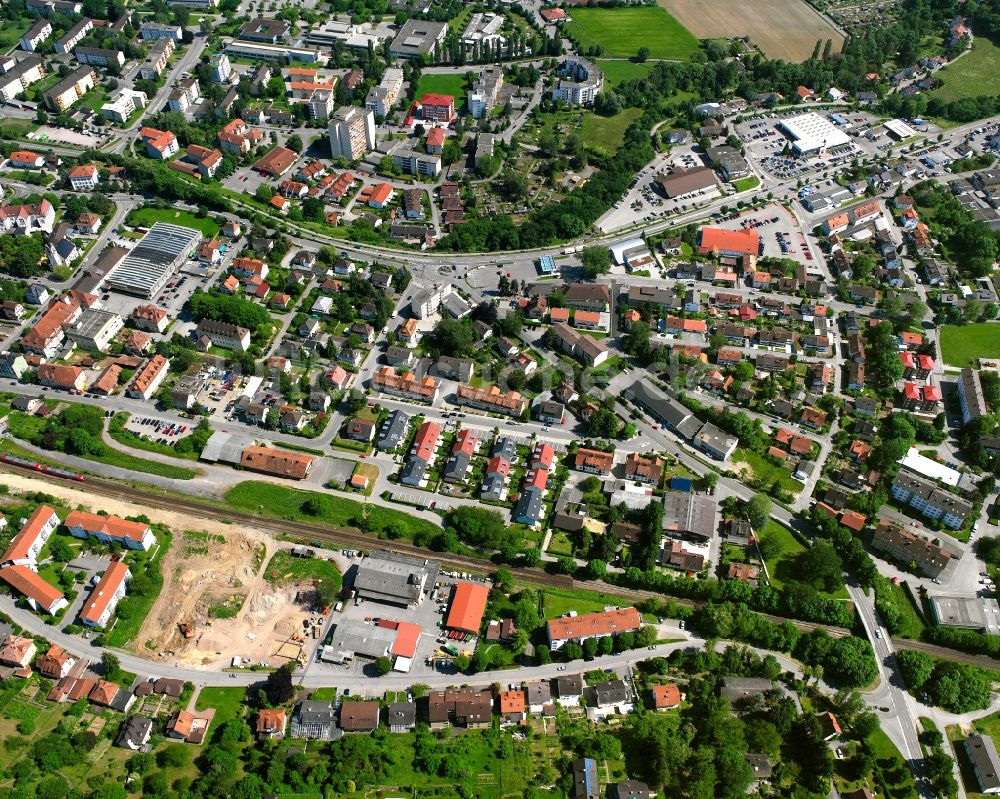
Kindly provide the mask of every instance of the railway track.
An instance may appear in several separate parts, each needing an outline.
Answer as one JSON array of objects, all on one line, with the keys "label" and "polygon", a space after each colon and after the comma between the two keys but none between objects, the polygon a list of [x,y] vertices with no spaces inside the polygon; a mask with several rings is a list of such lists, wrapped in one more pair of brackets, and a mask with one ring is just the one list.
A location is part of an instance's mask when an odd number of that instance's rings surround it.
[{"label": "railway track", "polygon": [[[315,526],[308,523],[219,508],[197,500],[159,492],[153,487],[142,489],[87,475],[85,486],[76,486],[95,495],[174,512],[179,511],[212,520],[265,528],[271,532],[348,548],[369,550],[375,547],[400,554],[421,558],[431,558],[455,570],[480,572],[495,569],[496,565],[487,558],[437,552],[399,540],[385,541],[359,531],[325,526]],[[542,587],[576,588],[614,596],[637,603],[651,598],[659,601],[670,600],[681,606],[696,609],[705,603],[685,598],[674,597],[647,590],[626,588],[595,580],[576,580],[566,575],[552,575],[541,568],[505,566],[521,581]],[[919,651],[938,658],[964,663],[994,670],[998,670],[998,661],[988,656],[967,654],[922,641],[892,638],[893,647]],[[790,621],[802,632],[808,633],[821,629],[833,637],[843,637],[852,633],[848,629],[797,620],[765,613],[759,614],[778,624]],[[56,483],[67,482],[41,472],[31,472],[35,478]],[[0,462],[0,472],[23,473],[7,464]]]}]

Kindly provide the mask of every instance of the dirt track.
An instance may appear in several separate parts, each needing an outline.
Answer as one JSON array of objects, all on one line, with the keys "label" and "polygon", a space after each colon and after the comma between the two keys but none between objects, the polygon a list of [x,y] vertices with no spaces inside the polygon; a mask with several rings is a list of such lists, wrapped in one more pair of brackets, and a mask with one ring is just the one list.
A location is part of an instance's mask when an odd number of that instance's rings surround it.
[{"label": "dirt track", "polygon": [[[803,0],[756,0],[752,2],[735,4],[729,0],[658,0],[658,4],[664,8],[697,38],[713,38],[749,36],[752,42],[759,46],[768,58],[799,62],[809,59],[818,40],[832,39],[832,53],[840,53],[845,38],[821,15]],[[819,90],[827,87],[812,87]]]}]

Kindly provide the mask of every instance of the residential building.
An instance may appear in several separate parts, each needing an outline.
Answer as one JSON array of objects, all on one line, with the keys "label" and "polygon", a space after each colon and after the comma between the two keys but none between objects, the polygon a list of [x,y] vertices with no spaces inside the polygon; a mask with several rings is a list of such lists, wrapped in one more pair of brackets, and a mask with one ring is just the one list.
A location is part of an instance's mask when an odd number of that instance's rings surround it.
[{"label": "residential building", "polygon": [[604,76],[602,71],[589,61],[577,56],[573,56],[565,59],[559,66],[558,71],[559,78],[552,90],[552,99],[559,100],[571,105],[593,106],[596,96],[602,91],[604,84]]},{"label": "residential building", "polygon": [[45,73],[42,61],[39,57],[33,55],[17,61],[0,76],[0,98],[6,101],[14,100],[18,95],[27,90],[30,86],[44,77]]},{"label": "residential building", "polygon": [[363,109],[353,106],[345,106],[338,110],[329,121],[328,133],[332,157],[337,158],[342,157],[352,161],[358,160],[376,147],[374,113],[370,110]]},{"label": "residential building", "polygon": [[140,66],[139,75],[143,80],[155,80],[161,76],[165,70],[169,60],[176,47],[174,38],[162,38],[154,41],[149,47],[146,58]]},{"label": "residential building", "polygon": [[636,632],[641,626],[641,617],[635,608],[630,607],[571,616],[564,616],[549,620],[546,624],[547,637],[552,650],[560,649],[568,642],[582,643],[589,638],[601,638],[626,632]]},{"label": "residential building", "polygon": [[263,708],[258,710],[255,728],[258,739],[266,739],[270,740],[283,738],[288,723],[285,708]]},{"label": "residential building", "polygon": [[391,67],[386,69],[379,84],[370,90],[365,102],[365,108],[373,112],[378,118],[384,118],[394,107],[401,94],[404,80],[404,74],[402,69]]},{"label": "residential building", "polygon": [[310,701],[300,701],[294,710],[288,736],[295,738],[302,738],[320,740],[332,740],[337,737],[339,732],[335,724],[335,713],[332,703],[325,701]]},{"label": "residential building", "polygon": [[169,370],[170,360],[161,355],[156,354],[139,370],[135,374],[132,382],[125,392],[126,396],[139,399],[148,400],[153,396],[162,384]]},{"label": "residential building", "polygon": [[80,511],[72,511],[66,516],[65,525],[70,533],[79,538],[94,538],[104,543],[115,544],[134,550],[149,551],[156,543],[156,538],[148,524],[124,519],[111,515],[103,515]]},{"label": "residential building", "polygon": [[195,335],[197,339],[207,338],[211,346],[232,350],[239,352],[245,352],[250,346],[250,333],[248,329],[227,323],[206,319],[201,321],[195,331]]},{"label": "residential building", "polygon": [[31,52],[34,52],[40,44],[49,38],[53,32],[53,28],[50,22],[44,18],[39,18],[19,40],[21,49]]},{"label": "residential building", "polygon": [[39,366],[37,372],[38,381],[43,386],[62,390],[82,392],[87,386],[86,373],[80,367],[64,365],[53,363],[44,363]]},{"label": "residential building", "polygon": [[64,54],[72,52],[79,42],[84,38],[94,29],[94,23],[92,19],[84,17],[69,28],[62,38],[57,40],[54,45],[55,53]]},{"label": "residential building", "polygon": [[441,173],[442,163],[440,156],[423,153],[415,150],[405,149],[398,149],[393,152],[392,157],[393,165],[412,175],[421,175],[429,177],[436,177]]},{"label": "residential building", "polygon": [[475,388],[465,385],[458,385],[456,392],[457,400],[459,405],[469,406],[492,412],[514,417],[521,417],[528,408],[528,399],[514,391],[504,393],[497,386],[493,385],[486,388]]},{"label": "residential building", "polygon": [[467,107],[471,116],[476,119],[489,115],[496,103],[500,89],[503,84],[503,70],[498,66],[487,66],[474,82],[472,88],[467,95]]},{"label": "residential building", "polygon": [[988,411],[978,371],[970,368],[966,368],[961,371],[960,377],[956,384],[960,405],[962,411],[963,425],[986,415]]},{"label": "residential building", "polygon": [[372,386],[377,390],[389,394],[432,404],[437,400],[439,389],[437,381],[428,375],[418,379],[411,371],[401,375],[390,367],[386,366],[379,369],[372,377]]},{"label": "residential building", "polygon": [[125,123],[137,109],[145,108],[148,101],[146,94],[142,92],[122,87],[112,94],[109,102],[102,105],[101,114],[109,120],[120,123]]},{"label": "residential building", "polygon": [[75,49],[74,56],[78,63],[103,67],[114,67],[120,69],[125,63],[125,57],[123,51],[101,48],[81,47]]},{"label": "residential building", "polygon": [[105,571],[87,599],[84,603],[79,617],[82,624],[88,627],[102,627],[106,626],[119,602],[125,596],[127,583],[131,578],[131,573],[127,565],[123,561],[113,560]]},{"label": "residential building", "polygon": [[917,510],[927,517],[936,520],[940,520],[942,524],[951,529],[960,529],[973,510],[972,503],[962,497],[944,490],[929,480],[903,470],[899,472],[891,488],[891,494],[897,500]]},{"label": "residential building", "polygon": [[55,113],[61,113],[72,106],[96,85],[93,68],[89,66],[80,66],[53,87],[44,93],[43,97],[48,108]]}]

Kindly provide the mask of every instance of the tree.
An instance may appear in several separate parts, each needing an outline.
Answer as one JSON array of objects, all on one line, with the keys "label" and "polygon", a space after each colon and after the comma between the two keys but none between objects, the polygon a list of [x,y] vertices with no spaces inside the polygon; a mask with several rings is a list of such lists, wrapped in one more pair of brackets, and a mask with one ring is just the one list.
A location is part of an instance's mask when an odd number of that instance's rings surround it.
[{"label": "tree", "polygon": [[303,149],[303,143],[301,137],[294,133],[293,135],[289,136],[285,145],[288,149],[292,150],[297,153],[301,153]]},{"label": "tree", "polygon": [[265,682],[263,690],[269,704],[274,705],[280,705],[289,701],[294,693],[292,678],[293,663],[287,663],[269,674]]},{"label": "tree", "polygon": [[824,666],[829,683],[838,687],[855,688],[870,685],[878,676],[878,668],[870,643],[866,640],[851,635],[833,641],[827,654]]},{"label": "tree", "polygon": [[389,657],[383,656],[376,659],[375,664],[377,673],[381,676],[384,676],[392,670],[392,662]]},{"label": "tree", "polygon": [[922,652],[904,649],[899,651],[896,655],[902,676],[911,692],[919,692],[931,677],[934,667],[934,661],[930,656]]},{"label": "tree", "polygon": [[105,652],[102,656],[101,660],[102,668],[102,678],[109,682],[118,682],[122,676],[120,662],[117,656],[109,652]]},{"label": "tree", "polygon": [[649,57],[650,53],[650,49],[647,47],[639,47],[637,54],[637,59],[639,63],[643,63],[647,61]]},{"label": "tree", "polygon": [[753,498],[745,505],[745,512],[748,519],[755,530],[760,530],[766,525],[769,519],[772,506],[770,498],[764,494],[755,494]]},{"label": "tree", "polygon": [[843,564],[832,543],[825,540],[816,540],[812,546],[797,556],[795,564],[798,579],[811,585],[819,590],[834,592],[843,581]]},{"label": "tree", "polygon": [[610,251],[607,247],[597,246],[589,246],[584,248],[581,257],[585,277],[590,280],[595,279],[598,275],[607,273],[610,269],[611,263]]}]

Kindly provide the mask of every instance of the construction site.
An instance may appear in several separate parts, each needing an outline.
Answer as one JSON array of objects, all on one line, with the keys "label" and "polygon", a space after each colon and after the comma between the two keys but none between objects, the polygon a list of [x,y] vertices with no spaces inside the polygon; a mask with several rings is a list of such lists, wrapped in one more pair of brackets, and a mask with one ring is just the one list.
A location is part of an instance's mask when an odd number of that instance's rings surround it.
[{"label": "construction site", "polygon": [[280,666],[290,661],[307,661],[324,618],[312,609],[310,585],[266,580],[266,568],[278,546],[268,535],[252,530],[229,530],[224,534],[186,532],[175,536],[174,545],[162,560],[163,588],[138,634],[134,646],[137,653],[180,665],[211,669],[225,667]]}]

